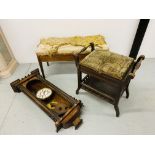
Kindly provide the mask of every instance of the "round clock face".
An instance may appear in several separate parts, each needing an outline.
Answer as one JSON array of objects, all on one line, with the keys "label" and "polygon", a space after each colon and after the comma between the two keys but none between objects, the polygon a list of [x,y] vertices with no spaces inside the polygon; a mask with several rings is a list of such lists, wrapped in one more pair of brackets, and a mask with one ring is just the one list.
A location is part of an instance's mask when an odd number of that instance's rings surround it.
[{"label": "round clock face", "polygon": [[51,96],[52,92],[52,90],[48,88],[43,88],[39,90],[38,90],[36,94],[36,97],[43,100]]}]

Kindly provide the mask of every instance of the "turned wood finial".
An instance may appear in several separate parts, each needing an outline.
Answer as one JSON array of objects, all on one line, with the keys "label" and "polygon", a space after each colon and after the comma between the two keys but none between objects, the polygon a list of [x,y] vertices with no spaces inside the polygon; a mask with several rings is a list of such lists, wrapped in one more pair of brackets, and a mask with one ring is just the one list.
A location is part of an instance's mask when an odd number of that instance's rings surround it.
[{"label": "turned wood finial", "polygon": [[140,55],[139,59],[140,59],[144,60],[145,58],[145,56],[144,55]]},{"label": "turned wood finial", "polygon": [[145,58],[144,54],[143,56],[142,54],[137,60],[134,65],[132,71],[129,75],[132,80],[135,76],[136,71],[140,68],[142,62]]},{"label": "turned wood finial", "polygon": [[131,79],[134,79],[135,75],[135,73],[130,73],[129,75]]},{"label": "turned wood finial", "polygon": [[95,50],[95,46],[93,42],[90,43],[91,49],[91,51]]}]

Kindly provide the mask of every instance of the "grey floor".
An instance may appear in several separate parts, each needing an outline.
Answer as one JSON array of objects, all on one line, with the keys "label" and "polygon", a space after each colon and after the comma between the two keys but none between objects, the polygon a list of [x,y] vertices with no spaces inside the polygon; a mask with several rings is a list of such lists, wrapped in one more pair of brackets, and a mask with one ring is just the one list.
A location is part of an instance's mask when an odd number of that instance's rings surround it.
[{"label": "grey floor", "polygon": [[[74,94],[77,86],[76,69],[74,63],[69,63],[67,62],[50,64],[50,67],[44,66],[47,77],[47,79],[69,94],[83,101],[84,105],[83,111],[81,116],[84,122],[80,128],[76,130],[72,127],[68,129],[62,129],[58,134],[155,134],[155,59],[146,59],[139,70],[135,79],[131,82],[130,87],[130,96],[127,100],[124,96],[120,99],[120,104],[119,104],[121,116],[118,118],[115,117],[115,113],[112,105],[109,104],[105,101],[86,92],[81,90],[79,95]],[[9,84],[11,82],[28,74],[29,72],[38,67],[38,64],[20,64],[14,74],[10,77],[6,79],[0,79],[0,134],[56,134],[54,124],[52,120],[42,111],[27,97],[22,93],[14,93]]]}]

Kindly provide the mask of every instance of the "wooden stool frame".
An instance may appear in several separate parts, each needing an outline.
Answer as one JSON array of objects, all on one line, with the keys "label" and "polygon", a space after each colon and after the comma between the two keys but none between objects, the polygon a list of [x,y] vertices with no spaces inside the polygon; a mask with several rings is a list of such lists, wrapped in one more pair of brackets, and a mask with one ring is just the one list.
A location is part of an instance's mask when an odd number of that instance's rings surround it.
[{"label": "wooden stool frame", "polygon": [[[93,52],[95,52],[93,43],[89,43],[91,44],[87,47],[82,49],[79,53],[74,55],[76,67],[77,67],[78,89],[77,87],[76,94],[79,94],[79,90],[82,89],[83,89],[92,93],[105,99],[115,106],[114,107],[116,113],[116,117],[119,117],[120,114],[118,104],[119,104],[119,100],[123,93],[126,92],[126,98],[130,97],[129,96],[129,86],[131,79],[133,79],[135,77],[135,73],[139,68],[141,65],[142,60],[146,59],[145,58],[145,56],[141,55],[138,59],[131,64],[130,68],[128,68],[127,72],[123,78],[122,80],[119,80],[106,75],[102,73],[102,74],[95,71],[87,67],[81,65],[80,63],[80,59],[81,53],[85,51],[88,47],[91,47]],[[100,83],[98,89],[95,84],[95,83]],[[83,79],[82,77],[82,73],[85,73],[86,75]]]},{"label": "wooden stool frame", "polygon": [[[74,61],[74,55],[72,54],[63,54],[65,55],[61,54],[54,54],[53,56],[45,55],[38,55],[37,53],[37,57],[41,72],[44,79],[45,79],[45,75],[43,67],[43,62],[47,62],[47,66],[49,66],[49,62],[53,62],[68,61]],[[87,54],[83,54],[79,57],[81,58],[85,57]]]}]

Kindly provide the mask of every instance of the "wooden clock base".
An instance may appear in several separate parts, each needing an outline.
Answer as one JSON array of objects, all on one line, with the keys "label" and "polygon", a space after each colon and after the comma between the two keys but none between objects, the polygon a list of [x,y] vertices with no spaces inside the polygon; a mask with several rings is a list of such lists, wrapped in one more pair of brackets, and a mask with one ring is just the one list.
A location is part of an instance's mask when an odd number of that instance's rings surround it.
[{"label": "wooden clock base", "polygon": [[[35,69],[37,70],[32,71],[30,75],[27,76],[20,80],[19,79],[11,83],[11,86],[15,93],[16,92],[22,92],[26,95],[32,100],[55,122],[57,133],[63,126],[63,128],[67,128],[71,126],[75,126],[75,130],[76,129],[81,125],[82,121],[83,120],[79,118],[82,105],[83,105],[80,100],[76,100],[76,99],[70,96],[54,85],[42,77],[39,72],[39,69]],[[44,99],[38,99],[36,95],[39,90],[44,89],[42,88],[47,88],[51,90],[53,92],[52,93],[48,98]]]}]

